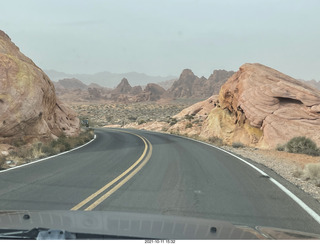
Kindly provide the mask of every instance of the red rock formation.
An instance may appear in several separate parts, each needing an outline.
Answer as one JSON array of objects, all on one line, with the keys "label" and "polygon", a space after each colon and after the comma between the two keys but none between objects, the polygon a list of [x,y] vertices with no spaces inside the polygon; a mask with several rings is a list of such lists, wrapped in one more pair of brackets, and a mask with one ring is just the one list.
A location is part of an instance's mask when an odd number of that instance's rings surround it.
[{"label": "red rock formation", "polygon": [[0,126],[0,143],[11,143],[17,140],[23,140],[26,142],[31,142],[40,139],[48,139],[58,136],[63,132],[69,135],[75,135],[79,133],[80,125],[79,120],[76,116],[75,112],[64,105],[56,98],[54,86],[45,73],[33,63],[33,61],[21,53],[17,47],[4,32],[0,31]]},{"label": "red rock formation", "polygon": [[211,110],[215,108],[218,102],[218,95],[214,95],[205,100],[192,105],[190,107],[186,108],[176,115],[173,118],[182,119],[187,115],[197,116],[197,118],[207,118],[208,114],[212,111]]},{"label": "red rock formation", "polygon": [[258,128],[263,131],[263,135],[260,139],[258,143],[261,147],[274,147],[280,143],[284,143],[296,136],[305,136],[311,138],[320,146],[320,92],[303,83],[275,70],[260,64],[245,64],[241,66],[239,71],[235,74],[223,85],[219,94],[219,100],[221,109],[227,108],[235,117],[234,123],[239,124],[247,122],[253,127]]},{"label": "red rock formation", "polygon": [[185,69],[181,74],[178,80],[175,81],[170,89],[168,89],[168,95],[174,98],[180,98],[184,97],[184,98],[193,96],[192,95],[192,88],[195,81],[195,80],[200,79],[196,76],[195,76],[193,72],[189,69]]}]

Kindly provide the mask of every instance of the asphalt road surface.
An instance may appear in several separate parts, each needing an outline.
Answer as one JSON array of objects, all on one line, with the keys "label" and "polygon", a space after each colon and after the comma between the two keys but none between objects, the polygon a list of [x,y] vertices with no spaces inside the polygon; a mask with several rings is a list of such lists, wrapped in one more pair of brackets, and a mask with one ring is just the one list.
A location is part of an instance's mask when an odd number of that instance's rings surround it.
[{"label": "asphalt road surface", "polygon": [[315,212],[319,216],[320,204],[309,196],[267,169],[261,167],[271,178],[267,177],[237,158],[218,149],[192,140],[171,135],[144,131],[112,129],[95,129],[96,139],[86,146],[59,156],[11,170],[0,172],[0,210],[31,210],[116,211],[197,217],[229,221],[235,224],[243,224],[249,226],[268,226],[316,233],[320,233],[320,225],[316,220],[274,183],[270,179],[275,179],[284,185]]}]

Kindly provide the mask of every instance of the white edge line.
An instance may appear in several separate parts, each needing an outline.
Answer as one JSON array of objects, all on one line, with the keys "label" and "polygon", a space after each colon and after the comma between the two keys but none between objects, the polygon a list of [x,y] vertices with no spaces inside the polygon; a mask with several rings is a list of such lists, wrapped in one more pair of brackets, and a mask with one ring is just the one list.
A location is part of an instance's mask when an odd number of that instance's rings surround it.
[{"label": "white edge line", "polygon": [[[196,140],[192,138],[185,137],[178,135],[165,133],[157,132],[158,133],[170,135],[182,138],[187,139],[204,144],[222,151],[240,160],[253,168],[264,176],[268,177],[272,183],[273,183],[277,186],[285,193],[294,201],[304,210],[318,223],[320,224],[320,216],[308,206],[299,198],[284,186],[273,178],[272,178],[264,172],[245,160],[233,154],[232,153],[208,143]],[[155,131],[150,131],[153,132]]]},{"label": "white edge line", "polygon": [[87,145],[92,142],[92,141],[96,139],[96,134],[95,134],[93,139],[86,143],[80,146],[67,151],[65,151],[61,153],[44,158],[34,161],[24,164],[10,168],[5,170],[1,170],[0,173],[0,174],[8,171],[23,167],[36,163],[59,156],[70,152],[81,148]]}]

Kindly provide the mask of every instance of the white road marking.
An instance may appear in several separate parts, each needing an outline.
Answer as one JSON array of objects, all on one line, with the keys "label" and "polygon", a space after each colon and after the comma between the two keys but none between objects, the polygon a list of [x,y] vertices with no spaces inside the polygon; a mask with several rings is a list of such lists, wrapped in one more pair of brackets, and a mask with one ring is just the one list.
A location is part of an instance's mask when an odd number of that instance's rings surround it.
[{"label": "white road marking", "polygon": [[258,168],[245,160],[221,148],[220,148],[208,143],[196,140],[192,138],[184,137],[183,136],[168,134],[159,132],[157,133],[163,134],[170,135],[182,138],[187,139],[200,143],[204,144],[217,149],[226,153],[240,160],[248,165],[257,171],[264,176],[269,178],[271,182],[275,184],[277,186],[285,193],[294,201],[304,210],[318,223],[320,224],[320,216],[308,206],[299,198],[295,195],[293,193],[280,183]]},{"label": "white road marking", "polygon": [[61,153],[44,158],[34,161],[24,164],[10,168],[5,170],[1,170],[0,173],[0,174],[5,172],[19,168],[20,168],[33,164],[49,159],[60,156],[61,155],[65,154],[78,149],[83,147],[87,145],[92,142],[92,141],[96,139],[96,134],[95,134],[93,139],[86,143],[78,147],[72,149],[68,151],[65,151]]}]

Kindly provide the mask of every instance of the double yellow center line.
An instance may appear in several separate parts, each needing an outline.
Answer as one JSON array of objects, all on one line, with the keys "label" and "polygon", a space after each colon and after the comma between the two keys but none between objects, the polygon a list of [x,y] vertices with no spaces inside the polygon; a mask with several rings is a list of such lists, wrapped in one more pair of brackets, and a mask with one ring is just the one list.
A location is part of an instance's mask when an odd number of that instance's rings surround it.
[{"label": "double yellow center line", "polygon": [[[118,176],[113,180],[94,193],[72,208],[70,210],[78,210],[90,202],[90,205],[83,210],[90,211],[100,204],[127,182],[138,172],[142,169],[143,166],[147,163],[151,156],[152,152],[152,146],[150,142],[144,137],[133,133],[120,130],[123,132],[134,135],[140,138],[143,142],[145,147],[143,152],[137,161],[131,165],[128,169]],[[108,188],[113,187],[110,189]]]}]

